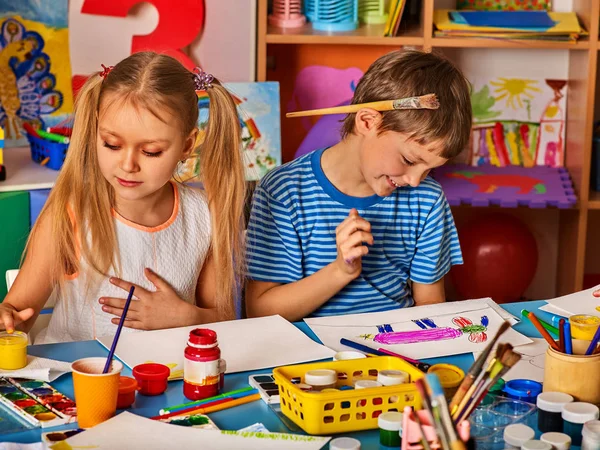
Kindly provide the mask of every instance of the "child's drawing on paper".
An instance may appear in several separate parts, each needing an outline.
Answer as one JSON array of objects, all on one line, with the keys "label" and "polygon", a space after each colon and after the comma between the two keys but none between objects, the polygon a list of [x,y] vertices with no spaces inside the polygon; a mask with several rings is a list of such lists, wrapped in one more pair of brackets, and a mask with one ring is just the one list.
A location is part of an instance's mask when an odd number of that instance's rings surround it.
[{"label": "child's drawing on paper", "polygon": [[[237,106],[242,130],[242,147],[245,170],[247,180],[259,180],[269,171],[281,163],[281,141],[279,95],[279,84],[275,82],[260,82],[255,83],[226,83],[225,87],[229,90]],[[177,168],[177,179],[184,181],[201,181],[200,166],[199,158],[193,156]],[[201,144],[204,139],[208,118],[209,102],[208,93],[202,92],[199,95],[199,115],[198,124],[200,131],[198,142],[198,152],[201,152]]]},{"label": "child's drawing on paper", "polygon": [[472,165],[490,164],[496,166],[518,165],[528,167],[539,165],[557,167],[564,165],[564,157],[566,109],[566,80],[508,78],[499,77],[491,80],[475,80],[471,99],[474,121],[471,140],[470,161]]},{"label": "child's drawing on paper", "polygon": [[438,327],[432,319],[427,318],[412,320],[420,329],[412,331],[394,331],[390,324],[378,325],[378,333],[374,335],[372,334],[364,334],[358,337],[367,340],[372,340],[375,342],[386,345],[409,344],[440,341],[444,340],[457,339],[464,335],[468,335],[468,341],[475,343],[481,343],[487,341],[487,336],[485,332],[489,323],[488,316],[481,316],[480,325],[475,325],[470,319],[463,317],[456,317],[452,319],[452,323],[458,328],[448,327]]}]

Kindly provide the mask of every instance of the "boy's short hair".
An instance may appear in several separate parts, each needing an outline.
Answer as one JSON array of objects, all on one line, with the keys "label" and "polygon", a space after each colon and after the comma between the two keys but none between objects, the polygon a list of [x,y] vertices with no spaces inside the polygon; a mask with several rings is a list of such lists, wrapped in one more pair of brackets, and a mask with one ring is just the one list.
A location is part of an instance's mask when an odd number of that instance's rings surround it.
[{"label": "boy's short hair", "polygon": [[[440,156],[447,159],[457,156],[468,145],[472,121],[472,113],[470,97],[471,86],[461,71],[445,58],[435,54],[417,51],[398,50],[387,54],[379,58],[371,65],[358,84],[352,100],[353,104],[396,99],[423,95],[432,93],[437,95],[441,106],[436,110],[403,110],[382,112],[383,119],[379,127],[379,132],[392,131],[406,133],[419,144],[424,145],[439,140],[442,145]],[[354,132],[355,114],[351,113],[344,120],[342,130],[343,139]]]}]

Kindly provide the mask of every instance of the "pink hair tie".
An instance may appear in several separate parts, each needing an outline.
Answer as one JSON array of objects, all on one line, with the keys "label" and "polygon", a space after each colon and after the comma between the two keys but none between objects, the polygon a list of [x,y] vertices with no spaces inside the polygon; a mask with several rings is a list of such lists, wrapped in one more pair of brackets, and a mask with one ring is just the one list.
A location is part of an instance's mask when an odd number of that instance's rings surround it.
[{"label": "pink hair tie", "polygon": [[103,64],[101,64],[101,66],[103,69],[100,73],[99,75],[104,79],[105,79],[114,67],[115,66],[108,66],[108,67]]},{"label": "pink hair tie", "polygon": [[207,89],[212,88],[212,83],[214,79],[213,75],[205,72],[199,67],[195,67],[193,70],[194,81],[196,90],[206,91]]}]

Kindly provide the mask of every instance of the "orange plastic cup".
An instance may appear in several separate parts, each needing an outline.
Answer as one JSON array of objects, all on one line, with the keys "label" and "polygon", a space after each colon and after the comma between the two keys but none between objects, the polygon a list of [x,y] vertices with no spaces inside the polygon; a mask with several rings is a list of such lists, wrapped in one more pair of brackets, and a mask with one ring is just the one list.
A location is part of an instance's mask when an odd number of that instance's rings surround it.
[{"label": "orange plastic cup", "polygon": [[111,370],[106,374],[102,374],[106,361],[106,357],[93,357],[78,360],[72,363],[73,379],[78,422],[80,428],[89,428],[99,424],[113,417],[116,413],[120,374],[124,366],[119,362],[113,359]]}]

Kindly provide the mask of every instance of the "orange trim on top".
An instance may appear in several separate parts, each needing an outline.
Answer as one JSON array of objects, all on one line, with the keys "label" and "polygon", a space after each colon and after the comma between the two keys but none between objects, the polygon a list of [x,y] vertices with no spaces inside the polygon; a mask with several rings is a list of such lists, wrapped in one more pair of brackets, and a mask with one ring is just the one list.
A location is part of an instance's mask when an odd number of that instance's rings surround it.
[{"label": "orange trim on top", "polygon": [[118,220],[128,226],[139,230],[151,233],[161,231],[167,228],[174,222],[177,217],[180,205],[180,199],[179,190],[176,183],[170,180],[171,185],[173,186],[174,198],[174,204],[172,213],[168,220],[162,224],[154,227],[149,227],[138,224],[129,220],[120,215],[113,207],[112,211],[112,215]]}]

